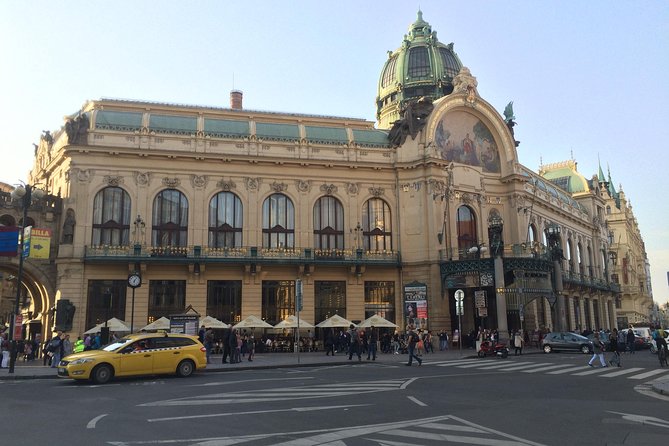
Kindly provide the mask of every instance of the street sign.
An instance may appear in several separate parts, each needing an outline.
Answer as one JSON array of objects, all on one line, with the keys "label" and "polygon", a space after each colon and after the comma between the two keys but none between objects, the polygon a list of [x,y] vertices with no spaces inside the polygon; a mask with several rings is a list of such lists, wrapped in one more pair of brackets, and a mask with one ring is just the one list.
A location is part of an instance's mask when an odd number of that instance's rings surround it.
[{"label": "street sign", "polygon": [[16,341],[22,339],[23,327],[23,320],[22,322],[23,316],[20,314],[16,314],[14,317],[13,337],[12,339]]},{"label": "street sign", "polygon": [[475,306],[478,308],[485,307],[486,305],[486,294],[485,290],[478,290],[474,292],[475,296]]},{"label": "street sign", "polygon": [[297,279],[296,284],[296,307],[297,311],[301,311],[303,307],[303,284],[301,279]]},{"label": "street sign", "polygon": [[456,315],[460,316],[464,314],[464,307],[463,303],[464,295],[464,291],[459,289],[455,291],[454,297],[456,301]]}]

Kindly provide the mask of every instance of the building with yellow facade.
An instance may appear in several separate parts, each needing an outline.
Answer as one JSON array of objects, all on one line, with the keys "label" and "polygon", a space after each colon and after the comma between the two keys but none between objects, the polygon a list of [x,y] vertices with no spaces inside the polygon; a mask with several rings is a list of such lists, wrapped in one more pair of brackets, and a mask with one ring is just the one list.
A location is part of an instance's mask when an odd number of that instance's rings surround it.
[{"label": "building with yellow facade", "polygon": [[[609,180],[579,175],[574,160],[541,167],[538,174],[520,163],[513,134],[514,118],[511,105],[502,114],[478,94],[477,81],[450,45],[442,44],[420,13],[399,48],[390,54],[381,71],[376,99],[378,123],[351,118],[245,110],[241,91],[232,91],[230,107],[220,108],[105,99],[87,101],[60,129],[42,136],[28,183],[46,185],[52,205],[29,212],[38,225],[53,227],[51,254],[49,260],[26,259],[27,300],[21,310],[48,334],[57,299],[67,299],[76,309],[71,316],[71,331],[77,334],[113,316],[139,328],[158,318],[183,313],[187,307],[230,323],[255,314],[273,325],[295,312],[296,279],[304,283],[302,318],[315,324],[336,313],[356,322],[377,313],[403,327],[410,323],[434,329],[471,331],[478,326],[507,330],[612,328],[623,313],[643,317],[649,289],[627,306],[628,287],[649,282],[643,243],[629,205],[614,206]],[[129,288],[128,275],[139,272],[142,286]],[[17,259],[3,259],[2,271],[13,272]],[[463,315],[459,315],[455,295],[463,295]],[[630,268],[628,282],[620,278]]]}]

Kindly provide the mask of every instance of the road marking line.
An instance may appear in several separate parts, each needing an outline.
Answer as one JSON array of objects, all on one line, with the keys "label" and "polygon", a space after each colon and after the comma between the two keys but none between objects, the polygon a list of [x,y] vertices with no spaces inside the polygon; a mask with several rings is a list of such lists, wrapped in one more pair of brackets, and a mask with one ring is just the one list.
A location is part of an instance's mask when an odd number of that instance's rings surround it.
[{"label": "road marking line", "polygon": [[94,418],[87,423],[87,429],[94,429],[96,426],[96,424],[99,420],[108,415],[109,414],[103,414]]},{"label": "road marking line", "polygon": [[623,369],[609,373],[602,375],[599,376],[603,377],[612,377],[633,373],[644,369],[642,368],[629,368],[627,369]]},{"label": "road marking line", "polygon": [[[481,366],[480,370],[490,370],[503,368],[512,366],[511,364],[507,363],[499,363],[494,365],[482,367]],[[516,365],[525,364],[535,366],[539,364],[531,363],[519,363]]]},{"label": "road marking line", "polygon": [[541,372],[553,369],[561,368],[564,366],[562,365],[552,365],[550,366],[546,366],[533,369],[525,370],[521,370],[521,372],[526,373],[534,373]]},{"label": "road marking line", "polygon": [[426,407],[427,405],[416,398],[412,396],[408,396],[407,398],[416,404],[420,406]]},{"label": "road marking line", "polygon": [[589,370],[584,371],[579,373],[575,373],[572,375],[577,376],[583,376],[597,374],[605,373],[611,371],[606,367],[595,367],[594,369],[589,367]]},{"label": "road marking line", "polygon": [[568,373],[573,371],[582,370],[588,366],[574,366],[576,367],[572,367],[565,369],[556,371],[548,372],[546,373],[549,374],[561,374]]},{"label": "road marking line", "polygon": [[514,366],[505,368],[499,369],[499,371],[515,371],[537,367],[552,365],[552,363],[539,363],[535,364],[527,364]]},{"label": "road marking line", "polygon": [[632,376],[626,377],[629,379],[636,379],[638,380],[642,379],[659,374],[664,373],[668,372],[667,371],[663,369],[659,369],[655,370],[652,370],[648,372]]},{"label": "road marking line", "polygon": [[343,409],[347,408],[368,406],[371,404],[359,404],[355,405],[344,405],[332,406],[310,407],[304,407],[284,409],[254,411],[238,412],[231,412],[208,414],[184,416],[147,419],[148,422],[159,422],[181,420],[204,418],[231,416],[243,415],[260,414],[295,411],[299,412],[321,410]]}]

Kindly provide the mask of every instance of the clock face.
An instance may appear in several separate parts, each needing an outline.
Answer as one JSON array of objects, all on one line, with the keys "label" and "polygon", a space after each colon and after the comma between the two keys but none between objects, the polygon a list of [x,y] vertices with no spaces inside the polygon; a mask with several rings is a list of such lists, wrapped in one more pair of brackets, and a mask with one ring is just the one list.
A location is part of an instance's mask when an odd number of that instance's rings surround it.
[{"label": "clock face", "polygon": [[141,278],[139,274],[131,274],[128,278],[128,282],[129,286],[135,288],[140,286],[141,284]]}]

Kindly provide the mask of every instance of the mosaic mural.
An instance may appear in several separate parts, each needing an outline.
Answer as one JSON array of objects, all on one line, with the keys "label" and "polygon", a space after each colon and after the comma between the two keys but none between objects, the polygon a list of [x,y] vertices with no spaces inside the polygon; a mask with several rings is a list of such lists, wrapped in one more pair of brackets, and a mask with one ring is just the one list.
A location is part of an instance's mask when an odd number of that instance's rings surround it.
[{"label": "mosaic mural", "polygon": [[484,172],[495,173],[500,173],[500,159],[499,152],[492,134],[486,125],[474,116],[463,112],[452,112],[445,115],[438,124],[435,134],[435,143],[442,158],[446,160],[473,166],[481,166]]}]

